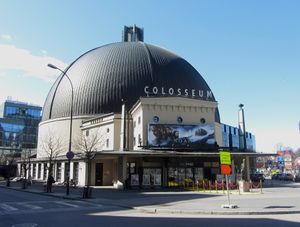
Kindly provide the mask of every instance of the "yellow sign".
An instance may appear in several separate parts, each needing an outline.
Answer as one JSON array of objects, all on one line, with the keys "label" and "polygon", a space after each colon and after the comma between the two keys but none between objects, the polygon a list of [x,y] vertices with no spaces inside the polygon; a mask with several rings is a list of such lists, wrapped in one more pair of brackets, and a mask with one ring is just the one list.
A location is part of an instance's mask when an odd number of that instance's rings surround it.
[{"label": "yellow sign", "polygon": [[221,164],[230,165],[231,165],[231,157],[230,152],[220,152],[220,160]]}]

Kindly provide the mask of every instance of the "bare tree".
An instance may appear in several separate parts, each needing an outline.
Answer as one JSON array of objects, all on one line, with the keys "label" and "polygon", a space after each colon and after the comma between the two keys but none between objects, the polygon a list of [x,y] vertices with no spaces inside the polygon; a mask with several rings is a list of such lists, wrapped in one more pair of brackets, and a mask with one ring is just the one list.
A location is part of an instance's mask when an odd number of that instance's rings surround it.
[{"label": "bare tree", "polygon": [[[31,162],[32,150],[30,149],[24,149],[21,155],[20,161],[21,165],[21,172],[23,171],[24,178],[23,181],[22,187],[24,190],[27,186],[27,172],[29,171],[30,174]],[[31,184],[31,181],[30,182]]]},{"label": "bare tree", "polygon": [[98,151],[102,150],[103,141],[103,137],[98,131],[94,131],[91,133],[86,133],[86,131],[82,132],[80,136],[75,143],[76,150],[80,151],[76,153],[76,155],[82,158],[86,161],[87,165],[87,185],[85,186],[89,187],[91,184],[91,163],[93,159],[94,159],[97,152]]},{"label": "bare tree", "polygon": [[53,174],[53,167],[54,163],[59,155],[65,150],[65,146],[61,137],[56,136],[53,132],[49,131],[48,133],[42,140],[41,146],[49,162],[48,172],[48,176],[52,176]]}]

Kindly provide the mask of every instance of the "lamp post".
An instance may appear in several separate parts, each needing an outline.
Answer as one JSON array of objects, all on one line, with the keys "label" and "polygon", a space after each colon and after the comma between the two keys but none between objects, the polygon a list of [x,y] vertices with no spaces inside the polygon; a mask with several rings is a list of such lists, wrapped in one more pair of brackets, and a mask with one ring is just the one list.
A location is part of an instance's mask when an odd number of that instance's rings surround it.
[{"label": "lamp post", "polygon": [[54,69],[59,70],[68,80],[70,84],[71,88],[71,98],[70,115],[70,123],[69,140],[69,145],[67,154],[68,162],[68,167],[67,180],[66,191],[66,195],[69,195],[69,191],[70,173],[70,164],[71,160],[74,156],[74,154],[71,150],[72,140],[72,130],[73,112],[73,98],[74,94],[73,85],[69,77],[65,71],[64,71],[52,64],[48,64],[47,66]]}]

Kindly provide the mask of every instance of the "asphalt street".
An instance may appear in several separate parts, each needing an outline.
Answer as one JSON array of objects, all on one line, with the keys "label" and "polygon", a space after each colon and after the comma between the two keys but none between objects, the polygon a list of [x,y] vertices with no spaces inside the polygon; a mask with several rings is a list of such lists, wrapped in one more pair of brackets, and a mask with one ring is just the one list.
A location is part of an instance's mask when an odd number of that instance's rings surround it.
[{"label": "asphalt street", "polygon": [[[258,192],[244,195],[232,194],[232,201],[238,203],[240,207],[234,212],[223,215],[212,214],[208,215],[203,212],[194,212],[201,210],[215,211],[222,210],[221,203],[226,202],[226,196],[221,193],[201,193],[178,191],[179,192],[166,191],[162,192],[156,191],[152,192],[134,191],[122,191],[95,189],[94,198],[84,200],[75,198],[64,199],[59,192],[50,196],[42,192],[36,192],[33,187],[26,191],[18,190],[12,188],[0,187],[0,227],[26,227],[39,226],[46,227],[51,226],[55,227],[74,226],[122,226],[126,225],[135,226],[162,226],[166,227],[171,226],[207,226],[211,227],[218,226],[230,227],[234,226],[262,226],[266,227],[270,226],[274,227],[287,226],[300,226],[300,217],[299,212],[293,215],[292,212],[299,209],[299,195],[300,185],[292,183],[274,187],[265,188],[262,194]],[[260,211],[260,215],[243,215],[252,209]],[[277,213],[283,209],[285,214]],[[270,209],[274,214],[267,214]]]}]

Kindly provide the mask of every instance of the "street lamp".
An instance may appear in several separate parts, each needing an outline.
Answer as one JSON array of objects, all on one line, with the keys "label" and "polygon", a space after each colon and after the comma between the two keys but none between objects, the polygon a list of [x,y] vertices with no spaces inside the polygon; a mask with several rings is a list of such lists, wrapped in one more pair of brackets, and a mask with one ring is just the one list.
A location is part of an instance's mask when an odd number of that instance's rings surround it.
[{"label": "street lamp", "polygon": [[71,150],[72,140],[72,130],[73,112],[73,95],[74,97],[73,85],[69,77],[65,71],[64,71],[52,64],[48,64],[47,66],[54,69],[59,70],[68,80],[70,84],[71,88],[71,98],[70,115],[70,123],[69,140],[69,145],[67,155],[68,161],[68,165],[67,182],[66,195],[69,195],[69,190],[70,172],[70,164],[71,160],[74,156],[74,154]]}]

